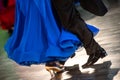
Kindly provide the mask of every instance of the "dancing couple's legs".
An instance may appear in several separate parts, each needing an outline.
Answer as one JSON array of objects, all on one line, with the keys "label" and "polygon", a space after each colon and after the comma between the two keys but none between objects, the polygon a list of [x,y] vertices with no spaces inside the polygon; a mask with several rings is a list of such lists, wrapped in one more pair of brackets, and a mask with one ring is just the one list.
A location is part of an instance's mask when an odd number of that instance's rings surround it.
[{"label": "dancing couple's legs", "polygon": [[[66,29],[76,35],[77,35],[77,37],[81,40],[86,51],[89,56],[87,63],[82,66],[83,68],[88,67],[91,65],[92,65],[100,58],[102,58],[106,56],[106,53],[104,49],[94,40],[92,32],[88,29],[86,24],[82,18],[80,16],[79,12],[77,11],[73,2],[73,0],[52,0],[53,7],[57,15],[58,18],[59,16],[60,21],[64,27]],[[53,78],[55,73],[56,74],[60,73],[64,71],[64,65],[65,61],[56,61],[52,62],[48,62],[46,65],[46,71],[47,69],[50,73]],[[53,71],[53,75],[52,73]]]},{"label": "dancing couple's legs", "polygon": [[83,67],[87,67],[94,64],[99,58],[102,58],[106,56],[106,53],[104,49],[94,40],[92,32],[88,29],[86,24],[82,18],[80,16],[79,12],[77,11],[73,2],[73,0],[52,0],[53,7],[54,7],[56,11],[58,16],[59,16],[61,22],[65,29],[66,29],[76,35],[77,35],[77,36],[82,42],[85,49],[87,53],[88,56],[89,54],[89,58],[86,64],[84,65],[83,66]]}]

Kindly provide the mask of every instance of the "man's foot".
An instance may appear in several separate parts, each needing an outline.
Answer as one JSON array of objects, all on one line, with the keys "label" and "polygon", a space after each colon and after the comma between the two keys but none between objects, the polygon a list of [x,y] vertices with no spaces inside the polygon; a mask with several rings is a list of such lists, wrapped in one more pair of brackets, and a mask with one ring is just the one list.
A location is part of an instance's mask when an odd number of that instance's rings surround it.
[{"label": "man's foot", "polygon": [[82,64],[82,68],[88,68],[86,67],[91,66],[91,62],[93,58],[94,54],[91,54],[88,59],[86,63],[83,65]]},{"label": "man's foot", "polygon": [[87,68],[94,64],[96,62],[101,58],[103,58],[107,55],[106,51],[102,48],[101,47],[99,51],[96,52],[98,53],[92,54],[90,55],[88,59],[87,64],[86,62],[83,66],[82,64],[82,68]]}]

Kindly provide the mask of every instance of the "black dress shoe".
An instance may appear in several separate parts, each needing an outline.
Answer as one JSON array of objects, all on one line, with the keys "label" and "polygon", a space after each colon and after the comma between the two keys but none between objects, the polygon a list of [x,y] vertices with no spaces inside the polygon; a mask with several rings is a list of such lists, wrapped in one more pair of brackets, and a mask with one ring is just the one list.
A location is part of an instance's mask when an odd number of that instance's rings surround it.
[{"label": "black dress shoe", "polygon": [[103,58],[107,55],[106,51],[102,48],[101,48],[96,52],[98,53],[92,54],[90,55],[88,59],[87,64],[86,62],[83,66],[82,64],[82,68],[87,68],[94,64],[96,62],[101,58]]},{"label": "black dress shoe", "polygon": [[86,68],[90,66],[91,66],[92,63],[91,63],[94,56],[94,54],[91,54],[88,59],[86,63],[83,65],[82,64],[82,68]]},{"label": "black dress shoe", "polygon": [[91,64],[93,64],[99,60],[100,58],[104,58],[106,55],[107,57],[107,55],[106,51],[102,48],[100,48],[100,50],[96,53],[98,54],[95,54],[92,60]]}]

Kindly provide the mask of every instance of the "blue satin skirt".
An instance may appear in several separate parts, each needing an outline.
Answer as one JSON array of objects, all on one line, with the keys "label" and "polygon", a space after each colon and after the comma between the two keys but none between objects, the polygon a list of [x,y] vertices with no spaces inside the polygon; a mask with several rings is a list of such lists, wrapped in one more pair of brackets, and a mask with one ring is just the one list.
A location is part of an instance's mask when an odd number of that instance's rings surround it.
[{"label": "blue satin skirt", "polygon": [[[64,61],[68,59],[78,48],[78,47],[82,46],[82,44],[80,40],[75,35],[64,29],[61,25],[57,25],[57,23],[53,14],[52,8],[51,5],[51,0],[16,0],[16,11],[15,20],[14,31],[12,35],[8,40],[6,43],[5,48],[6,54],[7,52],[8,57],[17,63],[21,65],[24,65],[29,66],[33,64],[38,64],[45,63],[51,61]],[[92,31],[95,36],[99,31],[100,30],[95,27],[90,25],[88,25],[88,28]]]}]

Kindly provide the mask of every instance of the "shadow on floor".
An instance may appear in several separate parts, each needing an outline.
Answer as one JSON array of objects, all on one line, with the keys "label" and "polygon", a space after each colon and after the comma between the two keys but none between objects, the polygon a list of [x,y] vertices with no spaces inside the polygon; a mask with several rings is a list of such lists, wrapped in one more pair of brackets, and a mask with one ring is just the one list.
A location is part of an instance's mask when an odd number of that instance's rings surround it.
[{"label": "shadow on floor", "polygon": [[113,77],[117,74],[120,69],[116,68],[117,69],[111,69],[110,66],[112,65],[111,61],[107,61],[101,64],[96,64],[90,67],[95,69],[95,71],[94,72],[90,74],[90,73],[87,72],[83,73],[79,70],[79,65],[75,65],[70,67],[66,67],[66,71],[69,71],[67,72],[66,73],[66,74],[71,76],[71,78],[65,79],[63,80],[113,80]]}]

